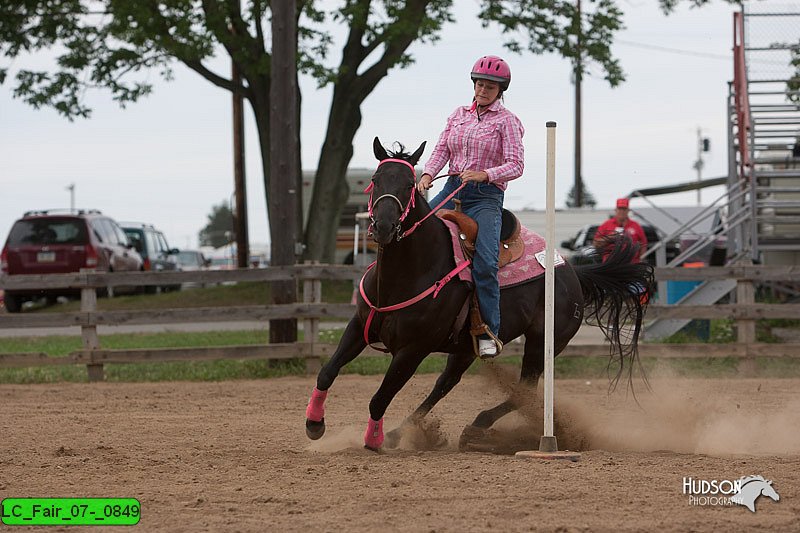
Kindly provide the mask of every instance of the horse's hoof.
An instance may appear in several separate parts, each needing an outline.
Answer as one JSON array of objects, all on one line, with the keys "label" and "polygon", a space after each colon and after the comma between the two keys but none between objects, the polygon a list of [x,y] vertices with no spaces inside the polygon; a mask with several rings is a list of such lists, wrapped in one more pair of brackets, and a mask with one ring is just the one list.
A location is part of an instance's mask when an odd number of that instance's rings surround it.
[{"label": "horse's hoof", "polygon": [[376,453],[381,454],[382,452],[382,448],[380,447],[373,447],[365,444],[364,447],[366,449]]},{"label": "horse's hoof", "polygon": [[492,446],[486,444],[487,429],[477,427],[472,425],[468,425],[464,429],[459,439],[459,451],[463,452],[468,451],[490,451]]},{"label": "horse's hoof", "polygon": [[324,435],[325,431],[325,423],[324,418],[319,421],[306,420],[306,433],[308,438],[312,440],[318,440]]},{"label": "horse's hoof", "polygon": [[401,428],[396,428],[386,433],[384,444],[387,448],[393,449],[398,447],[402,436],[402,432]]}]

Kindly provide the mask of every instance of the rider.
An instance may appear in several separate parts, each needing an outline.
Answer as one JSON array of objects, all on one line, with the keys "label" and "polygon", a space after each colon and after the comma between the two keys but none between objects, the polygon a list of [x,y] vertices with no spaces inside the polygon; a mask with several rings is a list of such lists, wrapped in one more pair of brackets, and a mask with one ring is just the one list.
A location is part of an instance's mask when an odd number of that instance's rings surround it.
[{"label": "rider", "polygon": [[[478,297],[481,316],[488,329],[488,334],[483,334],[478,338],[479,356],[485,358],[496,357],[502,345],[498,338],[500,323],[500,293],[498,279],[499,240],[501,228],[504,193],[508,182],[522,176],[524,165],[523,127],[519,118],[503,106],[502,98],[511,81],[510,68],[504,60],[496,56],[487,55],[478,59],[470,72],[474,88],[473,103],[469,106],[460,106],[450,115],[419,181],[418,188],[421,193],[430,188],[433,177],[449,162],[448,173],[457,174],[449,178],[443,189],[429,204],[434,207],[463,183],[468,183],[454,198],[460,200],[463,211],[477,222],[478,227],[472,273]],[[441,207],[452,209],[454,204],[452,199]]]}]

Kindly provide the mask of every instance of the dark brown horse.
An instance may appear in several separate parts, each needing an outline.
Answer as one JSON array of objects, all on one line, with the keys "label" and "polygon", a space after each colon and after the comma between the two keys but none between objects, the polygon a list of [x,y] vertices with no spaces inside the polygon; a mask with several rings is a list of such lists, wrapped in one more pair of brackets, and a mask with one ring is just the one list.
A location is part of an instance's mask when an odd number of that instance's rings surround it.
[{"label": "dark brown horse", "polygon": [[[411,416],[411,420],[420,420],[455,386],[475,359],[468,325],[454,333],[454,324],[472,290],[470,285],[455,278],[443,285],[440,281],[456,268],[449,231],[442,221],[433,215],[414,227],[431,212],[431,207],[416,190],[414,167],[424,151],[425,142],[412,154],[387,152],[375,137],[374,152],[380,163],[372,179],[371,211],[373,236],[379,247],[377,263],[364,277],[355,315],[348,324],[336,351],[320,372],[307,409],[306,431],[310,439],[319,439],[325,432],[324,403],[329,389],[343,367],[361,353],[369,343],[383,343],[393,357],[381,384],[369,404],[369,417],[364,446],[378,450],[383,444],[383,416],[391,401],[413,375],[421,362],[432,352],[448,353],[446,367],[429,395]],[[554,355],[560,353],[576,333],[585,319],[600,327],[611,342],[611,356],[620,362],[615,381],[627,370],[629,378],[638,354],[637,346],[645,302],[640,293],[653,287],[652,268],[647,264],[630,262],[638,251],[628,240],[618,241],[606,262],[575,267],[565,264],[555,270],[555,308]],[[544,275],[532,281],[501,290],[501,340],[504,344],[525,334],[525,341],[520,380],[535,386],[544,366]],[[473,428],[488,428],[516,407],[510,399],[480,413],[472,424]],[[372,313],[373,309],[387,307],[393,310]],[[432,287],[438,288],[438,293],[424,296]]]}]

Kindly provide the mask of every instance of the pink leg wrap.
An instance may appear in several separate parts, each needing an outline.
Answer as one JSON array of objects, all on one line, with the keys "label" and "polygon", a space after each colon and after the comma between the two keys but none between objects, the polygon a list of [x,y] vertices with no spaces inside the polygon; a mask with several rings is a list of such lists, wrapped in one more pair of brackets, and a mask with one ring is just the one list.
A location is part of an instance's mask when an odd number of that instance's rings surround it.
[{"label": "pink leg wrap", "polygon": [[383,424],[383,418],[377,421],[373,420],[369,417],[368,426],[364,438],[366,447],[376,450],[381,448],[384,441]]},{"label": "pink leg wrap", "polygon": [[314,422],[320,422],[324,417],[324,404],[327,397],[328,391],[320,391],[315,387],[312,392],[306,411],[306,418]]}]

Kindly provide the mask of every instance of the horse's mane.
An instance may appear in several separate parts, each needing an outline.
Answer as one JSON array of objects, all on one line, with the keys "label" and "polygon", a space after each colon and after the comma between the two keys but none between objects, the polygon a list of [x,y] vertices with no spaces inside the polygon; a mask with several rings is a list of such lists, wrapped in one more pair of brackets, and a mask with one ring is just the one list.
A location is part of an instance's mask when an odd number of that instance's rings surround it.
[{"label": "horse's mane", "polygon": [[405,151],[405,147],[401,142],[396,142],[392,145],[397,149],[394,151],[390,150],[386,150],[387,154],[392,158],[397,159],[401,159],[408,162],[411,162],[411,156],[413,155]]},{"label": "horse's mane", "polygon": [[768,483],[770,483],[770,481],[765,479],[763,476],[759,475],[752,475],[754,476],[749,476],[741,478],[741,485],[742,487],[747,484],[754,481],[760,481]]}]

